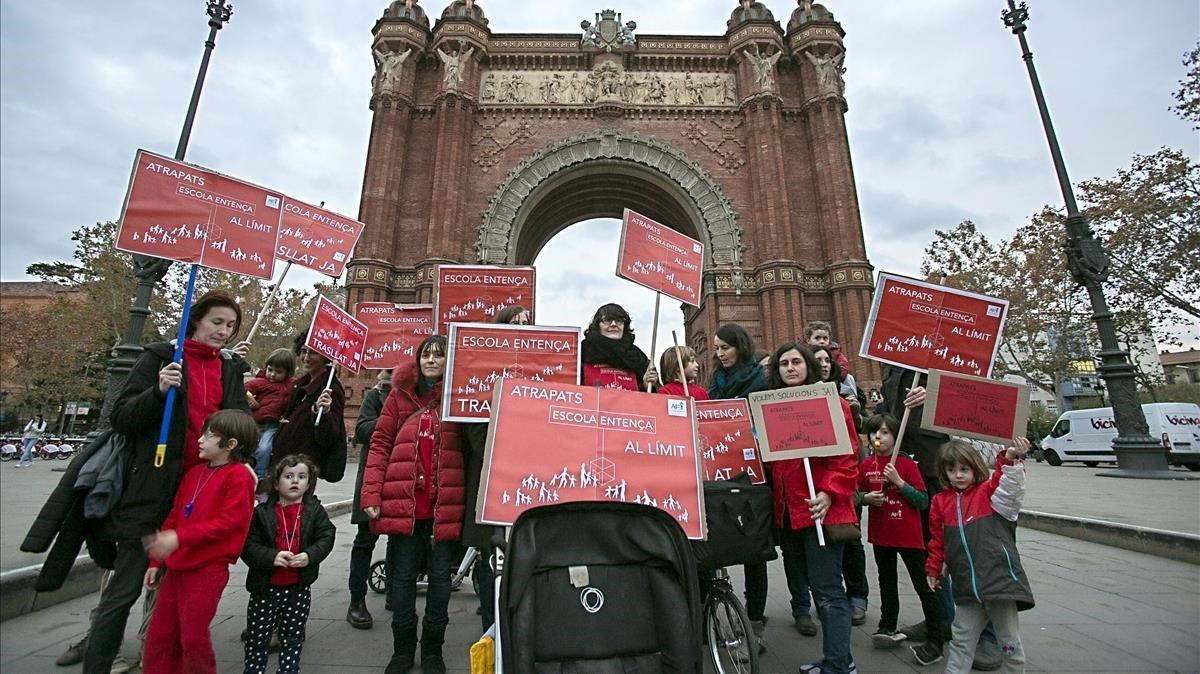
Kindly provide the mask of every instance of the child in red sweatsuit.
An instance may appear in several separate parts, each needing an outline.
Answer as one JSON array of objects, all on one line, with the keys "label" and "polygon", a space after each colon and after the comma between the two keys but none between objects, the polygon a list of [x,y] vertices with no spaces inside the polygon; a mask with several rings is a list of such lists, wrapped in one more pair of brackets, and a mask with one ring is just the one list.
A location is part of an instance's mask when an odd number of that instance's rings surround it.
[{"label": "child in red sweatsuit", "polygon": [[269,356],[263,370],[245,384],[248,402],[259,428],[260,436],[257,448],[254,453],[254,469],[259,478],[265,476],[270,457],[273,440],[291,396],[295,366],[295,357],[290,349],[283,348],[274,350]]},{"label": "child in red sweatsuit", "polygon": [[[676,346],[666,349],[660,359],[660,372],[664,383],[657,389],[657,393],[671,395],[687,395],[697,400],[709,400],[708,394],[706,389],[696,383],[699,371],[699,364],[694,350],[686,346]],[[679,363],[681,358],[683,363],[683,377],[687,382],[686,390],[681,380]]]},{"label": "child in red sweatsuit", "polygon": [[229,577],[229,566],[237,561],[247,534],[254,506],[255,475],[245,462],[245,451],[256,446],[259,431],[251,415],[239,410],[220,410],[206,419],[199,441],[201,463],[188,470],[181,480],[171,510],[158,533],[145,538],[144,543],[151,561],[144,580],[145,588],[158,590],[156,603],[146,635],[143,653],[143,673],[206,673],[217,672],[209,626]]}]

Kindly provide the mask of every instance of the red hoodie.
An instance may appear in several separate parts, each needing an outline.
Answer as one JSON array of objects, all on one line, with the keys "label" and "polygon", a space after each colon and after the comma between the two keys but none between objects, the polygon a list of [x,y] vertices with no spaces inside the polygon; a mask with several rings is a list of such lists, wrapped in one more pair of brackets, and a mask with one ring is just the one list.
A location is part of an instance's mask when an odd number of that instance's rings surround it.
[{"label": "red hoodie", "polygon": [[294,378],[289,377],[279,382],[273,382],[266,378],[265,371],[261,371],[245,384],[246,390],[255,397],[260,406],[252,412],[254,420],[259,423],[270,422],[278,422],[283,416],[286,407],[290,400]]},{"label": "red hoodie", "polygon": [[[676,381],[665,383],[655,391],[658,393],[668,395],[685,395],[683,383]],[[686,396],[687,394],[696,400],[707,401],[709,397],[706,389],[694,383],[688,383]]]},{"label": "red hoodie", "polygon": [[232,461],[214,469],[205,463],[193,467],[184,474],[174,498],[171,510],[161,527],[161,531],[174,530],[178,538],[179,547],[162,562],[151,560],[151,567],[165,566],[169,569],[181,571],[195,570],[214,565],[230,565],[236,562],[243,549],[255,503],[256,477],[252,469],[239,462]]},{"label": "red hoodie", "polygon": [[223,399],[222,370],[220,348],[210,346],[187,338],[184,343],[183,356],[187,363],[187,425],[183,447],[182,466],[183,473],[204,462],[199,458],[199,449],[198,442],[206,419],[220,408]]}]

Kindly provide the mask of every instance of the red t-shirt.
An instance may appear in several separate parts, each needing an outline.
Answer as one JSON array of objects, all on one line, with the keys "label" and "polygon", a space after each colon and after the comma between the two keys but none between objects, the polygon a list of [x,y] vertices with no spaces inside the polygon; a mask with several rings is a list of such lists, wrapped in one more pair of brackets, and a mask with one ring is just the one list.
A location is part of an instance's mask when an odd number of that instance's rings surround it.
[{"label": "red t-shirt", "polygon": [[[300,519],[303,502],[297,502],[286,506],[280,503],[275,505],[275,542],[278,551],[286,550],[295,554],[301,552],[300,529]],[[288,586],[299,582],[299,569],[287,567],[274,567],[268,584],[275,586]]]},{"label": "red t-shirt", "polygon": [[583,367],[582,386],[594,386],[598,384],[603,388],[615,388],[636,391],[640,390],[636,375],[633,371],[608,365],[593,365],[584,363]]},{"label": "red t-shirt", "polygon": [[687,387],[687,393],[685,394],[682,382],[673,381],[664,384],[656,390],[657,393],[669,395],[689,395],[696,400],[704,401],[709,399],[707,391],[702,387],[693,383],[689,383]]},{"label": "red t-shirt", "polygon": [[432,519],[434,515],[432,500],[430,496],[430,491],[432,484],[432,457],[439,425],[437,414],[427,407],[421,414],[418,423],[418,473],[416,479],[414,497],[415,502],[414,519],[419,520]]},{"label": "red t-shirt", "polygon": [[[883,471],[889,461],[889,456],[878,456],[873,454],[861,462],[859,469],[858,489],[863,492],[880,491],[886,483],[884,506],[868,507],[868,543],[885,547],[925,549],[925,544],[921,525],[920,512],[905,499],[894,486],[884,478]],[[916,463],[909,457],[899,453],[895,465],[900,477],[909,485],[918,491],[925,492],[925,487]]]},{"label": "red t-shirt", "polygon": [[204,463],[190,469],[183,477],[175,495],[172,508],[160,529],[176,531],[179,547],[161,563],[151,559],[150,567],[164,566],[171,570],[184,571],[201,569],[211,565],[233,565],[239,557],[248,532],[255,503],[256,475],[245,464],[231,462],[214,468]]}]

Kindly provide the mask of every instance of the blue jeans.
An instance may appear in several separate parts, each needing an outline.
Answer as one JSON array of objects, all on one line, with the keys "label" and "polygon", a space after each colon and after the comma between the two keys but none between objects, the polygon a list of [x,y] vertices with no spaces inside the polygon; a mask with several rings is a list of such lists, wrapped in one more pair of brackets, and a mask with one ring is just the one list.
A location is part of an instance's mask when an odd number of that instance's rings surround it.
[{"label": "blue jeans", "polygon": [[23,444],[22,454],[18,463],[32,463],[32,451],[38,440],[37,438],[25,438],[22,440]]},{"label": "blue jeans", "polygon": [[[783,560],[786,580],[791,598],[790,603],[793,620],[804,616],[809,616],[811,612],[811,603],[807,572],[804,565],[802,556],[794,554],[790,555],[784,553]],[[777,532],[781,547],[784,534],[782,530],[777,530]]]},{"label": "blue jeans", "polygon": [[[815,526],[800,530],[783,529],[781,533],[781,545],[785,562],[785,571],[799,567],[804,569],[822,624],[822,644],[823,656],[817,663],[823,672],[842,674],[849,672],[853,661],[850,650],[851,612],[843,582],[842,565],[845,544],[828,542],[823,548],[818,543]],[[793,564],[787,564],[790,556]]]},{"label": "blue jeans", "polygon": [[258,445],[254,454],[256,475],[261,479],[265,476],[270,459],[273,439],[279,429],[279,424],[274,422],[265,422],[261,427],[261,432]]},{"label": "blue jeans", "polygon": [[393,626],[402,629],[415,628],[417,624],[416,605],[416,579],[428,553],[428,584],[423,625],[426,630],[444,631],[449,622],[448,607],[450,596],[450,577],[456,549],[455,541],[435,541],[430,545],[433,527],[433,519],[415,521],[413,535],[390,535],[388,550],[389,563],[388,568],[391,585],[393,616]]}]

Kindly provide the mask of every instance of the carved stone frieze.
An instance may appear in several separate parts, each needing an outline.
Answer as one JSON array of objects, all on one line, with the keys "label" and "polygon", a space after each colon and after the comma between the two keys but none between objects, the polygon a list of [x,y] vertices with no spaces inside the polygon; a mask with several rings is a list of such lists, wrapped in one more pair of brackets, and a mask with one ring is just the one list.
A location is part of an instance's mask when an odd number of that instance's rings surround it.
[{"label": "carved stone frieze", "polygon": [[738,103],[735,76],[731,73],[670,72],[630,72],[613,63],[603,63],[591,71],[489,70],[483,74],[479,101],[483,105],[509,104],[520,105],[587,105],[612,102],[641,106],[734,107]]}]

